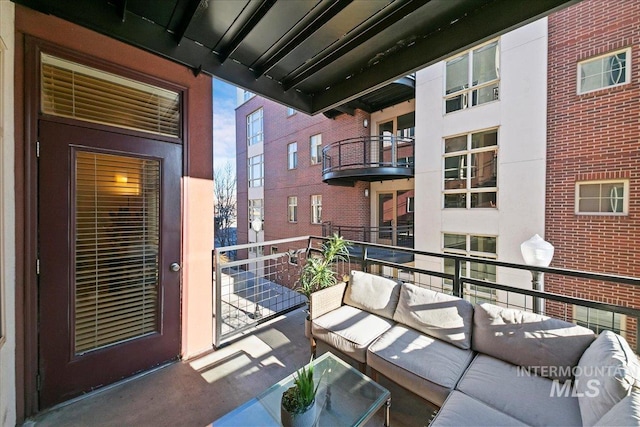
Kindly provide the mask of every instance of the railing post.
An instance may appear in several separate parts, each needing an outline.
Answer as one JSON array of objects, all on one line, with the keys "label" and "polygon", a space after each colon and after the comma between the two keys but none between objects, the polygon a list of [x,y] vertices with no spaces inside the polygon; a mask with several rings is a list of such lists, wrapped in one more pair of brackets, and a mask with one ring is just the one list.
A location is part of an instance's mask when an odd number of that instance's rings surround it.
[{"label": "railing post", "polygon": [[394,137],[391,137],[391,144],[392,142],[391,149],[391,159],[392,165],[393,167],[397,167],[397,144],[398,138]]},{"label": "railing post", "polygon": [[462,298],[463,296],[462,288],[461,273],[461,261],[458,259],[454,259],[454,267],[453,290],[453,295]]},{"label": "railing post", "polygon": [[220,257],[218,251],[214,249],[213,253],[214,255],[213,260],[215,271],[213,302],[214,311],[213,316],[215,336],[213,341],[214,348],[219,348],[222,331],[222,269],[220,265]]},{"label": "railing post", "polygon": [[368,246],[362,245],[361,244],[362,250],[362,265],[361,263],[362,271],[364,272],[368,272],[368,259],[367,261],[368,255]]}]

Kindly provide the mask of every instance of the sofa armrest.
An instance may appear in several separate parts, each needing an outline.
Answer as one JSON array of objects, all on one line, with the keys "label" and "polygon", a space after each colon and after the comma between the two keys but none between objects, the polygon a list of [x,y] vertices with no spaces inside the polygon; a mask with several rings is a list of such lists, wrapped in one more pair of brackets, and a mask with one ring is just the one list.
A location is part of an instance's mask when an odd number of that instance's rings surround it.
[{"label": "sofa armrest", "polygon": [[312,293],[310,297],[310,319],[312,320],[338,308],[342,305],[344,294],[347,286],[345,282],[341,282],[333,286]]}]

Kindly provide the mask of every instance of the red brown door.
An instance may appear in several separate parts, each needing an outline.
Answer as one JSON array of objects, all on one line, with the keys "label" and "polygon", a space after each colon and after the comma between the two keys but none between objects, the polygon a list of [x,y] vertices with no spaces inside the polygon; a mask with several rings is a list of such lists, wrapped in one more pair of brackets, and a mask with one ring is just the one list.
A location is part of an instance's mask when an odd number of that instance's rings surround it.
[{"label": "red brown door", "polygon": [[40,120],[39,195],[39,309],[40,407],[44,408],[178,357],[180,349],[180,274],[177,270],[180,260],[181,222],[180,206],[181,146],[166,142]]}]

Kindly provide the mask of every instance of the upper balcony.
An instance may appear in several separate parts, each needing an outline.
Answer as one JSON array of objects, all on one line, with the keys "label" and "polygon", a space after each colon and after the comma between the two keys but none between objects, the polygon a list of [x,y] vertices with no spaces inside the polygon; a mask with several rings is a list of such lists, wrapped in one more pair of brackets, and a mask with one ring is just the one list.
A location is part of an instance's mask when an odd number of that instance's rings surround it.
[{"label": "upper balcony", "polygon": [[323,180],[326,184],[353,186],[356,181],[381,181],[405,178],[412,178],[414,174],[414,139],[394,136],[373,136],[347,139],[332,143],[323,148]]}]

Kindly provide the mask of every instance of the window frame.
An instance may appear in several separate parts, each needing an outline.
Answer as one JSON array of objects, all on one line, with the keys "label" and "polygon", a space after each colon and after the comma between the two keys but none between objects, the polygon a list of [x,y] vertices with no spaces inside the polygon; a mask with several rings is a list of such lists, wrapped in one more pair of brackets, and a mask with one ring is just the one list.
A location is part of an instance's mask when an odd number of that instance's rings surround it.
[{"label": "window frame", "polygon": [[316,225],[322,225],[322,195],[316,195],[311,195],[311,224]]},{"label": "window frame", "polygon": [[[596,180],[576,181],[575,188],[574,213],[581,216],[628,216],[629,212],[629,192],[630,184],[629,179],[610,179],[608,180]],[[584,185],[598,185],[602,186],[602,184],[623,184],[623,201],[622,212],[600,212],[580,211],[580,200],[582,200],[580,196],[580,188]],[[598,199],[598,200],[602,200],[602,193]]]},{"label": "window frame", "polygon": [[[500,100],[500,83],[501,79],[500,72],[500,52],[501,44],[499,38],[485,42],[463,52],[444,61],[443,84],[443,109],[444,115],[468,109]],[[480,83],[474,84],[473,65],[474,67],[474,56],[478,54],[480,50],[493,44],[496,45],[495,65],[496,73],[496,78]],[[447,65],[452,62],[464,57],[468,56],[467,73],[467,81],[461,89],[447,94]],[[494,96],[492,100],[481,103],[473,104],[473,94],[477,91],[494,85],[498,85],[494,89]],[[447,101],[455,98],[461,95],[461,108],[449,111],[447,111]]]},{"label": "window frame", "polygon": [[[317,165],[322,163],[322,135],[321,133],[312,135],[310,137],[310,165]],[[314,150],[316,155],[314,158]],[[314,145],[314,141],[316,142]],[[314,149],[315,146],[315,151]]]},{"label": "window frame", "polygon": [[[246,118],[246,128],[247,146],[250,146],[264,143],[264,112],[262,106],[247,115]],[[259,121],[259,131],[254,134],[253,131],[254,129],[253,124]],[[259,113],[259,119],[254,119],[252,118]]]},{"label": "window frame", "polygon": [[[498,236],[494,235],[448,232],[443,232],[441,236],[442,240],[442,253],[477,258],[479,263],[482,263],[482,259],[498,260]],[[464,283],[463,294],[469,297],[469,300],[478,296],[483,299],[489,302],[494,303],[498,301],[497,290],[494,288],[488,288],[489,292],[480,289],[475,285]],[[473,237],[480,238],[491,238],[495,239],[495,253],[471,250],[471,240]],[[465,250],[445,247],[445,235],[465,236]],[[473,278],[471,275],[471,261],[465,261],[464,267],[468,277]],[[443,290],[450,288],[452,289],[452,283],[448,284],[447,279],[443,279]],[[498,270],[495,266],[495,282],[488,283],[498,283]],[[443,259],[443,273],[446,269],[446,259]]]},{"label": "window frame", "polygon": [[287,203],[287,219],[289,223],[297,223],[298,221],[298,200],[297,196],[288,196]]},{"label": "window frame", "polygon": [[[292,142],[287,145],[287,166],[288,170],[293,170],[297,169],[298,165],[298,155],[297,142]],[[291,147],[295,147],[295,151],[291,151]]]},{"label": "window frame", "polygon": [[[258,199],[248,199],[248,226],[251,230],[251,225],[254,220],[258,219],[264,223],[264,199],[260,198]],[[257,208],[259,217],[257,217],[254,213]]]},{"label": "window frame", "polygon": [[[247,161],[248,169],[247,173],[248,181],[248,187],[251,188],[264,187],[264,154],[257,154],[259,155],[249,157]],[[259,166],[259,176],[254,176],[254,166]],[[256,164],[253,161],[253,159],[258,159]]]},{"label": "window frame", "polygon": [[[443,138],[442,153],[442,209],[498,209],[499,205],[499,198],[498,194],[499,162],[500,132],[498,127],[495,127],[462,134],[454,135]],[[474,166],[472,162],[473,155],[485,152],[494,152],[495,162],[495,186],[489,187],[473,187],[472,184]],[[465,187],[457,189],[446,189],[447,177],[446,159],[461,156],[465,157],[464,171]],[[489,133],[495,131],[497,144],[478,148],[472,148],[473,139],[473,135]],[[495,206],[485,207],[472,207],[472,201],[473,195],[482,193],[495,193]],[[462,136],[466,137],[466,149],[457,151],[446,152],[446,144],[448,140],[451,140]],[[446,196],[450,194],[465,194],[465,207],[446,207]]]},{"label": "window frame", "polygon": [[[577,63],[576,72],[576,85],[577,95],[583,95],[607,89],[623,86],[630,83],[631,79],[631,48],[627,46],[627,48],[616,50],[582,60]],[[603,86],[593,89],[582,91],[582,82],[581,71],[583,65],[618,55],[621,53],[625,53],[625,71],[624,69],[625,82],[611,85]]]}]

